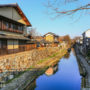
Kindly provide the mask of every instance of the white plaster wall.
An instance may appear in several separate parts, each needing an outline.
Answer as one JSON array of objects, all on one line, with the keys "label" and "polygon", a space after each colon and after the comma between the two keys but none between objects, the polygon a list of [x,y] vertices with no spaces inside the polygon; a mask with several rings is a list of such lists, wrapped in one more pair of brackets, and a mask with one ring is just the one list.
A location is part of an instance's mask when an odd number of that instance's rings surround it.
[{"label": "white plaster wall", "polygon": [[9,40],[7,41],[8,49],[14,49],[13,44],[13,40]]},{"label": "white plaster wall", "polygon": [[85,32],[85,36],[89,38],[90,38],[90,30],[88,30]]},{"label": "white plaster wall", "polygon": [[19,48],[19,44],[18,40],[14,40],[14,49],[18,49]]},{"label": "white plaster wall", "polygon": [[5,7],[1,8],[0,9],[0,15],[7,17],[12,19],[12,8],[8,7],[7,8]]},{"label": "white plaster wall", "polygon": [[0,15],[7,17],[16,21],[20,22],[24,24],[26,24],[22,18],[16,10],[17,9],[15,9],[12,7],[2,7],[4,8],[0,8]]},{"label": "white plaster wall", "polygon": [[8,49],[18,49],[19,48],[19,44],[18,40],[9,40],[7,41],[8,47]]}]

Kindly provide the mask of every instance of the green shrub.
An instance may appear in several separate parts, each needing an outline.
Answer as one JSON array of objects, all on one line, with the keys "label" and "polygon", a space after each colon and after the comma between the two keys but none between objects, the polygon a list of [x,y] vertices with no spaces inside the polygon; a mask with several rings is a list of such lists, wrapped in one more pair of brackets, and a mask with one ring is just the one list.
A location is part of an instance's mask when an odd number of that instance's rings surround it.
[{"label": "green shrub", "polygon": [[88,50],[87,55],[90,59],[90,51],[89,52]]}]

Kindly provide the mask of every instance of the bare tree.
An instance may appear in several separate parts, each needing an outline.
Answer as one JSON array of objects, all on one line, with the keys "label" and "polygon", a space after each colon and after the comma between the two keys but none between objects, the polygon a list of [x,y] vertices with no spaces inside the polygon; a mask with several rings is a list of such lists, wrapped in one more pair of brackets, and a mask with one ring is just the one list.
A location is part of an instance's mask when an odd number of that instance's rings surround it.
[{"label": "bare tree", "polygon": [[53,16],[57,16],[56,17],[63,15],[70,15],[74,14],[78,12],[83,12],[81,11],[86,12],[87,11],[89,15],[90,13],[90,0],[46,0],[48,1],[44,4],[45,6],[46,8],[47,6],[48,14],[49,14]]},{"label": "bare tree", "polygon": [[69,35],[65,35],[63,39],[63,40],[68,42],[68,44],[71,44],[71,39]]},{"label": "bare tree", "polygon": [[28,35],[29,35],[34,38],[37,36],[40,36],[40,33],[37,32],[36,28],[28,28],[27,32],[28,30]]}]

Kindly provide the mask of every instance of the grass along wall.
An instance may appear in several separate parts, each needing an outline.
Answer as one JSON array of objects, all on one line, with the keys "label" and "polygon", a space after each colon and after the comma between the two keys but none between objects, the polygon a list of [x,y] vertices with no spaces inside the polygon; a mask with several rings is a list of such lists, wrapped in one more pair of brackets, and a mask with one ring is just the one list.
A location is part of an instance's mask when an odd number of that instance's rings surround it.
[{"label": "grass along wall", "polygon": [[55,53],[59,51],[60,49],[57,47],[52,47],[50,48],[36,49],[29,51],[22,52],[14,54],[3,56],[0,57],[0,72],[4,72],[16,70],[21,71],[31,67],[32,66],[38,63],[43,62],[44,58],[51,56]]}]

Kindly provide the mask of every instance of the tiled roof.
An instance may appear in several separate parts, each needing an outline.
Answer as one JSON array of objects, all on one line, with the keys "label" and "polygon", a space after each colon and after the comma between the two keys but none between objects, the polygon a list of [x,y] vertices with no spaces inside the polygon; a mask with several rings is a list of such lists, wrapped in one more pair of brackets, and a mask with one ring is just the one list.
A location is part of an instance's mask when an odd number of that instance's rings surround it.
[{"label": "tiled roof", "polygon": [[44,36],[48,34],[51,34],[55,36],[60,37],[54,33],[50,32],[49,32],[44,35]]},{"label": "tiled roof", "polygon": [[31,40],[23,36],[16,36],[8,35],[0,34],[0,39],[9,39],[22,40]]}]

